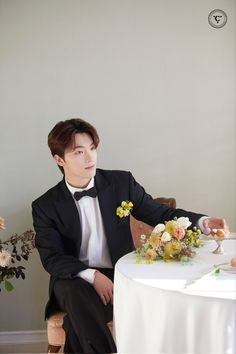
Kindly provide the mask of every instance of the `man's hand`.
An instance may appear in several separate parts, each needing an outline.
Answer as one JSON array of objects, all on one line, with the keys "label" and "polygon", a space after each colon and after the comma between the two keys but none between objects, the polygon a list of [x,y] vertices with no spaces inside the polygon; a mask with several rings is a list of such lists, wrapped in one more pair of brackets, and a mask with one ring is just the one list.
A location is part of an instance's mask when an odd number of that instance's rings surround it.
[{"label": "man's hand", "polygon": [[100,298],[104,305],[106,305],[111,301],[112,304],[113,302],[113,282],[106,276],[100,272],[96,270],[93,285],[93,286]]},{"label": "man's hand", "polygon": [[206,232],[206,234],[210,233],[212,229],[219,229],[223,230],[226,236],[229,234],[229,228],[225,220],[225,219],[217,217],[210,217],[203,220],[203,227],[205,228]]}]

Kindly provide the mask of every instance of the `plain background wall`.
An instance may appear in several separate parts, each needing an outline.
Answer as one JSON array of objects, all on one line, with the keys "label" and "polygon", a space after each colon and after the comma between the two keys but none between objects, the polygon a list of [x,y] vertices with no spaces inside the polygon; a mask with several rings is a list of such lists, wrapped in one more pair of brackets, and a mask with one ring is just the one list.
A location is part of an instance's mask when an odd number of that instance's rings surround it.
[{"label": "plain background wall", "polygon": [[[0,234],[4,238],[32,227],[31,202],[61,179],[61,175],[54,163],[47,147],[47,134],[58,121],[74,117],[83,117],[96,126],[100,134],[99,166],[103,168],[131,170],[137,180],[154,196],[175,196],[179,207],[226,218],[232,230],[236,230],[235,217],[235,0],[72,0],[0,0],[0,115],[1,119],[0,132],[1,160],[0,215],[5,216],[8,229]],[[36,250],[27,265],[26,280],[14,281],[15,290],[8,294],[4,291],[0,294],[0,331],[33,330],[45,328],[43,313],[47,295],[48,276],[41,266]],[[224,10],[228,16],[226,27],[215,29],[208,24],[208,13],[217,8]]]}]

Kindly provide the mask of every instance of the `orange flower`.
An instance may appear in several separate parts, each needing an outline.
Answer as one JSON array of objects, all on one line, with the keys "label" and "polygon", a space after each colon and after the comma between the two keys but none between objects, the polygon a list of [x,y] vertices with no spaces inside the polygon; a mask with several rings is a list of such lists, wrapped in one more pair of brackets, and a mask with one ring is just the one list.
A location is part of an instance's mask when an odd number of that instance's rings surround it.
[{"label": "orange flower", "polygon": [[181,227],[176,227],[173,231],[173,236],[180,240],[184,238],[185,234],[185,230]]},{"label": "orange flower", "polygon": [[236,267],[236,257],[235,257],[231,259],[230,264],[232,267]]},{"label": "orange flower", "polygon": [[157,254],[155,250],[149,249],[148,249],[145,254],[145,259],[148,260],[154,260],[157,256]]}]

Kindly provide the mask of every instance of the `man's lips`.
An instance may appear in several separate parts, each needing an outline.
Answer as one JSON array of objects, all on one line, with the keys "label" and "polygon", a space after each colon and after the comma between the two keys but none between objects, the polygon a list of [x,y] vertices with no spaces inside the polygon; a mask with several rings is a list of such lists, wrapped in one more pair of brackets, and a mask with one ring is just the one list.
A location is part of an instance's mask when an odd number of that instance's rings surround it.
[{"label": "man's lips", "polygon": [[87,170],[95,168],[95,165],[92,165],[85,168]]}]

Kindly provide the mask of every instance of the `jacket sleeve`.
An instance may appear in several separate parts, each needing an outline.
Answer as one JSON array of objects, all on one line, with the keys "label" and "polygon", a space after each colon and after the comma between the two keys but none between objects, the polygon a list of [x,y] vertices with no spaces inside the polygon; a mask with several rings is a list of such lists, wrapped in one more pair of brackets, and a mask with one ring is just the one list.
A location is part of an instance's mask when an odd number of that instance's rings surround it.
[{"label": "jacket sleeve", "polygon": [[38,202],[36,201],[32,203],[32,209],[33,223],[36,234],[35,241],[43,266],[49,274],[55,277],[63,279],[71,279],[77,277],[78,273],[88,268],[87,266],[76,257],[76,245],[68,238],[65,239],[58,229],[54,219],[46,209],[46,208]]},{"label": "jacket sleeve", "polygon": [[135,180],[130,172],[129,184],[130,182],[130,200],[133,201],[134,206],[132,214],[135,218],[144,222],[150,225],[154,226],[158,224],[172,219],[175,217],[188,217],[192,223],[192,227],[196,225],[198,221],[205,214],[201,214],[177,208],[171,208],[166,205],[161,204],[154,200],[149,194],[145,192],[144,188]]}]

